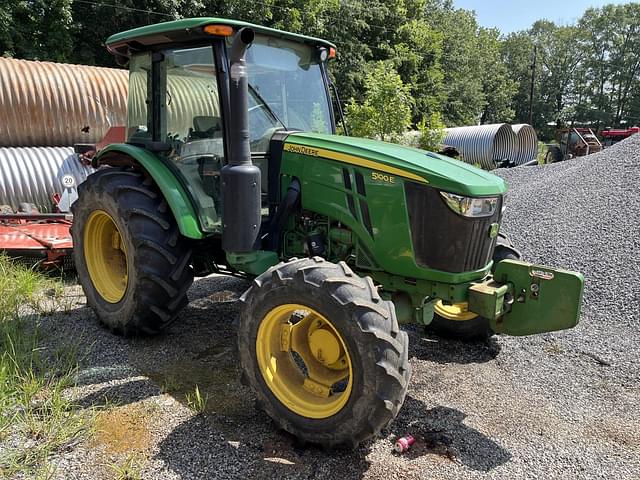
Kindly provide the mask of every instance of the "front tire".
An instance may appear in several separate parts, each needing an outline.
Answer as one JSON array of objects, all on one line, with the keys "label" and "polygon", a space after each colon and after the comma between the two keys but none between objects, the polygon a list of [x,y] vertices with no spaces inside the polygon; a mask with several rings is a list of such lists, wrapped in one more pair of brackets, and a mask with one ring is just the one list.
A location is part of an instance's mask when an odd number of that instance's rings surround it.
[{"label": "front tire", "polygon": [[379,433],[397,414],[405,398],[410,374],[407,334],[399,329],[393,305],[381,299],[370,278],[359,278],[343,261],[336,265],[316,257],[311,259],[296,259],[273,267],[255,279],[253,284],[244,295],[238,338],[243,377],[256,394],[258,403],[279,427],[296,436],[299,440],[329,447],[344,444],[354,447],[366,439]]},{"label": "front tire", "polygon": [[441,337],[466,341],[478,341],[487,339],[494,334],[490,326],[490,321],[486,318],[476,315],[468,319],[459,319],[447,318],[447,316],[453,316],[457,314],[456,309],[458,306],[449,307],[440,303],[436,308],[436,312],[439,308],[441,313],[435,313],[432,322],[427,326],[427,330]]},{"label": "front tire", "polygon": [[94,310],[100,321],[113,331],[124,335],[157,334],[169,326],[187,303],[186,293],[193,280],[193,273],[190,266],[191,250],[180,232],[169,208],[161,193],[151,179],[130,168],[105,167],[89,176],[78,188],[79,197],[72,206],[74,221],[72,231],[76,269],[89,306]]},{"label": "front tire", "polygon": [[[449,338],[467,341],[479,341],[486,340],[494,334],[489,319],[476,315],[464,313],[464,306],[446,306],[439,302],[436,308],[432,322],[427,326],[427,330],[432,332],[444,338]],[[521,256],[520,252],[516,249],[506,235],[499,233],[497,244],[493,256],[493,272],[500,261],[510,259],[515,260],[519,260]],[[460,307],[463,311],[459,311]]]}]

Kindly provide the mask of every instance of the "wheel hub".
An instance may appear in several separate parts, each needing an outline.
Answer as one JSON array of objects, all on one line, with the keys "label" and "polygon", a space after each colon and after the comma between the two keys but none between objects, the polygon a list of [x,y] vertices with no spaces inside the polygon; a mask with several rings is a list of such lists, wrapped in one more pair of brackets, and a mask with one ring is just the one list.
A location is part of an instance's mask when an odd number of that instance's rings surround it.
[{"label": "wheel hub", "polygon": [[295,304],[285,304],[272,309],[261,322],[256,339],[256,353],[259,367],[266,385],[283,405],[299,415],[310,418],[326,418],[335,414],[342,409],[347,402],[352,389],[352,364],[344,341],[334,325],[317,311],[306,306]]},{"label": "wheel hub", "polygon": [[341,357],[341,350],[339,340],[331,332],[323,328],[319,328],[311,333],[309,336],[309,343],[310,349],[315,358],[321,363],[326,366],[333,364]]},{"label": "wheel hub", "polygon": [[459,321],[464,321],[471,320],[479,316],[476,313],[468,311],[468,302],[459,303],[455,303],[451,305],[444,305],[441,300],[435,304],[434,309],[435,313],[448,320]]},{"label": "wheel hub", "polygon": [[128,270],[125,246],[122,237],[114,220],[108,213],[102,210],[95,210],[89,216],[84,228],[84,254],[90,278],[96,290],[103,299],[110,303],[118,303],[124,296],[128,283]]}]

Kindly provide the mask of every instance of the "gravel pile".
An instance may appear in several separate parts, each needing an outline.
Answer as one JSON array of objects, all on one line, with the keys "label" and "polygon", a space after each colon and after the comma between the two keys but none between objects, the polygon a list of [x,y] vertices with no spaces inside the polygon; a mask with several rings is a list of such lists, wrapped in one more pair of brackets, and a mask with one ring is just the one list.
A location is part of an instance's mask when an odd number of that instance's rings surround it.
[{"label": "gravel pile", "polygon": [[[100,327],[91,311],[79,304],[68,314],[49,317],[42,327],[52,340],[74,338],[86,353],[73,395],[83,407],[98,404],[107,397],[115,409],[97,421],[104,432],[88,443],[60,453],[54,460],[60,480],[114,478],[113,466],[134,457],[141,479],[249,478],[436,479],[601,478],[640,479],[640,375],[638,371],[640,263],[637,258],[640,232],[640,202],[638,193],[640,139],[640,134],[599,154],[545,167],[525,167],[499,172],[511,185],[503,228],[530,261],[583,271],[587,282],[581,325],[570,331],[522,338],[498,337],[478,345],[423,336],[417,328],[409,328],[413,375],[404,409],[382,438],[360,446],[357,450],[328,452],[312,447],[299,448],[287,434],[276,431],[271,421],[254,409],[252,393],[240,385],[235,340],[238,305],[234,300],[247,286],[245,281],[217,275],[198,280],[190,292],[190,304],[176,324],[161,338],[133,340],[116,337]],[[392,453],[394,438],[408,432],[418,439],[407,455]],[[195,385],[210,399],[206,409],[198,414],[190,406]]]},{"label": "gravel pile", "polygon": [[502,229],[522,251],[527,261],[544,263],[582,272],[585,277],[585,291],[582,322],[578,329],[563,333],[561,338],[572,338],[576,347],[580,344],[584,351],[625,371],[631,382],[640,379],[636,356],[628,354],[638,348],[640,336],[640,259],[637,254],[640,248],[640,136],[636,136],[593,155],[551,165],[497,171],[509,184],[506,215]]}]

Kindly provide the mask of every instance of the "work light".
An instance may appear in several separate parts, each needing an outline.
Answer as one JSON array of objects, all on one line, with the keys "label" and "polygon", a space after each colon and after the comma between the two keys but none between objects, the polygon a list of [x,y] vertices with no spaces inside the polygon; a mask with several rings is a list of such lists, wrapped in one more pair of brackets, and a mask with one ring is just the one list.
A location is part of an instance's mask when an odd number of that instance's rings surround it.
[{"label": "work light", "polygon": [[498,201],[498,197],[467,197],[446,192],[440,192],[446,203],[451,210],[460,215],[471,218],[492,216],[495,212]]}]

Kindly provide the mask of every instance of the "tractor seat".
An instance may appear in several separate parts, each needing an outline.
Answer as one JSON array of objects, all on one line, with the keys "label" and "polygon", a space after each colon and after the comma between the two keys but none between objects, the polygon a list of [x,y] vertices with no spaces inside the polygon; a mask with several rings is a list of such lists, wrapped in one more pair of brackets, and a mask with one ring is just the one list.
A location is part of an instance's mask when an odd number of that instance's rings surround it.
[{"label": "tractor seat", "polygon": [[193,118],[193,128],[190,133],[190,137],[194,139],[215,138],[221,129],[220,117],[208,116],[197,116]]}]

